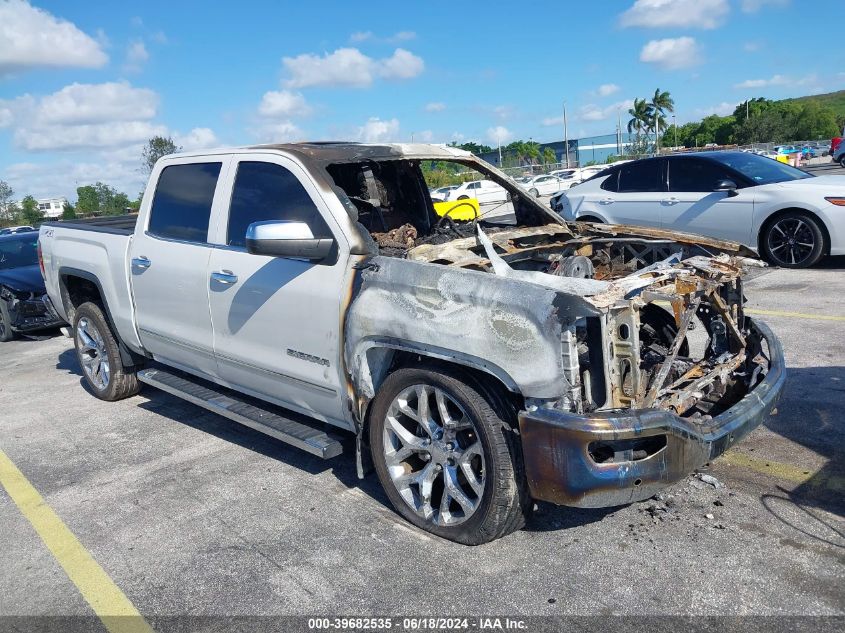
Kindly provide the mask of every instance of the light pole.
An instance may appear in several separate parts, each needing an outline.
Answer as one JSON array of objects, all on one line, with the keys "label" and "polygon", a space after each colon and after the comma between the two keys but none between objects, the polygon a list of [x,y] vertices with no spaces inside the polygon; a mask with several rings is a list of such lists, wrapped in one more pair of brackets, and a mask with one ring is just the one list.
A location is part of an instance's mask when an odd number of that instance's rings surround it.
[{"label": "light pole", "polygon": [[678,145],[677,140],[677,129],[676,116],[674,113],[672,116],[673,120],[674,136],[674,145],[677,150]]},{"label": "light pole", "polygon": [[563,113],[564,133],[564,137],[566,160],[566,167],[569,168],[570,164],[568,138],[567,116],[566,109],[566,103],[564,100],[563,105]]}]

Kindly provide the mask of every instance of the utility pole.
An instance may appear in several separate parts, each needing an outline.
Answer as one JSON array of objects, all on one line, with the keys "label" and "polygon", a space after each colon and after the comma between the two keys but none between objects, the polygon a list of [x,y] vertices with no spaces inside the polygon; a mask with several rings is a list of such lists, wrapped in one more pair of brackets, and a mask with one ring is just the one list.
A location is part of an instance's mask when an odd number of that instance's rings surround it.
[{"label": "utility pole", "polygon": [[498,166],[500,169],[503,167],[502,162],[501,143],[501,139],[500,135],[497,135],[498,157]]},{"label": "utility pole", "polygon": [[563,113],[564,133],[564,137],[566,160],[566,167],[569,168],[570,166],[569,148],[568,139],[567,114],[566,111],[566,103],[564,100],[563,105]]},{"label": "utility pole", "polygon": [[673,120],[674,136],[674,145],[677,150],[678,145],[677,138],[677,129],[676,116],[674,113],[672,116]]},{"label": "utility pole", "polygon": [[621,157],[623,154],[622,131],[621,124],[621,109],[617,107],[617,154]]}]

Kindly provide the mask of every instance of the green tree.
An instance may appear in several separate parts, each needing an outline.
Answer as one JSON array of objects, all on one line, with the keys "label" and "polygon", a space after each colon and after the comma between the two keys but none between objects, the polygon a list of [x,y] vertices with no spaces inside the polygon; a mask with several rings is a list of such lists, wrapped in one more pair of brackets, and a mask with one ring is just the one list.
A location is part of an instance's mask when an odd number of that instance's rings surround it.
[{"label": "green tree", "polygon": [[647,105],[649,126],[655,135],[655,142],[657,151],[659,152],[659,134],[661,129],[666,129],[666,113],[674,112],[674,101],[668,91],[662,91],[658,88]]},{"label": "green tree", "polygon": [[33,226],[43,221],[43,212],[38,208],[38,204],[35,198],[28,194],[21,202],[21,206],[19,214],[21,221],[25,224]]},{"label": "green tree", "polygon": [[551,164],[555,163],[557,159],[554,151],[549,147],[543,148],[542,159],[543,164]]},{"label": "green tree", "polygon": [[164,156],[182,151],[182,148],[174,143],[171,137],[156,136],[148,140],[142,151],[142,171],[148,176],[151,172],[157,160]]},{"label": "green tree", "polygon": [[74,206],[69,203],[70,202],[65,202],[63,206],[62,215],[62,220],[69,220],[76,219],[77,217]]},{"label": "green tree", "polygon": [[635,98],[633,107],[628,110],[628,113],[631,117],[627,124],[627,129],[629,133],[634,133],[638,136],[645,132],[648,128],[650,115],[649,111],[649,107],[645,99]]},{"label": "green tree", "polygon": [[494,149],[492,147],[474,142],[464,142],[466,143],[457,144],[453,143],[452,146],[468,151],[476,155],[484,153],[490,152]]},{"label": "green tree", "polygon": [[80,215],[84,216],[99,213],[99,201],[97,191],[93,185],[87,185],[77,188],[77,197],[76,212]]},{"label": "green tree", "polygon": [[12,201],[14,194],[14,192],[12,188],[6,181],[0,180],[0,221],[5,220],[11,220],[13,214]]}]

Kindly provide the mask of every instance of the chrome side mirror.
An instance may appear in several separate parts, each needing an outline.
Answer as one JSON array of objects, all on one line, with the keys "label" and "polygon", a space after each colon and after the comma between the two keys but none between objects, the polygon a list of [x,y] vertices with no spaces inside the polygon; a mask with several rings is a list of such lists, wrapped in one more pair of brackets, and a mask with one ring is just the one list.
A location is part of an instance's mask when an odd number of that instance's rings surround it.
[{"label": "chrome side mirror", "polygon": [[323,262],[332,252],[336,243],[333,238],[315,238],[307,223],[296,221],[264,221],[250,224],[246,233],[246,243],[247,251],[252,254],[276,257],[299,258],[315,262]]}]

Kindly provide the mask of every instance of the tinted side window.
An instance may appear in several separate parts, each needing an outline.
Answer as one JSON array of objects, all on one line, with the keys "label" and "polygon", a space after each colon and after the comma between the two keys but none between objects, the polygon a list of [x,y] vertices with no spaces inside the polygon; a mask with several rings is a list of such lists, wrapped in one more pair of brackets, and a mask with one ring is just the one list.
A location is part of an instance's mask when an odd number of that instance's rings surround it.
[{"label": "tinted side window", "polygon": [[328,227],[308,193],[295,175],[280,165],[263,162],[241,162],[239,164],[232,197],[227,232],[227,245],[245,247],[245,237],[248,226],[253,222],[277,220],[284,221],[298,221],[307,223],[315,238],[328,238],[332,237]]},{"label": "tinted side window", "polygon": [[[608,191],[615,192],[618,190],[618,182],[619,170],[615,170],[600,185],[601,189]],[[587,180],[591,180],[597,177],[599,175],[595,175]]]},{"label": "tinted side window", "polygon": [[154,197],[149,222],[149,233],[155,236],[200,243],[206,243],[213,196],[221,167],[220,162],[168,166],[161,172]]},{"label": "tinted side window", "polygon": [[724,179],[737,180],[725,167],[714,162],[698,159],[686,158],[682,159],[669,160],[668,164],[669,170],[669,181],[670,191],[677,192],[709,192],[713,191],[717,182]]},{"label": "tinted side window", "polygon": [[664,191],[664,187],[661,181],[661,163],[657,160],[645,160],[624,165],[619,168],[619,175],[618,192],[659,192]]}]

